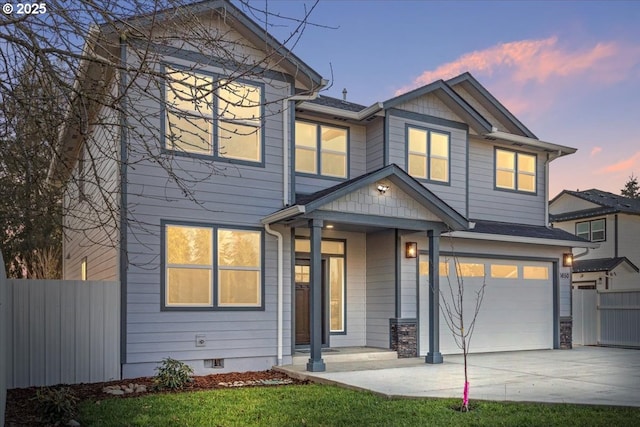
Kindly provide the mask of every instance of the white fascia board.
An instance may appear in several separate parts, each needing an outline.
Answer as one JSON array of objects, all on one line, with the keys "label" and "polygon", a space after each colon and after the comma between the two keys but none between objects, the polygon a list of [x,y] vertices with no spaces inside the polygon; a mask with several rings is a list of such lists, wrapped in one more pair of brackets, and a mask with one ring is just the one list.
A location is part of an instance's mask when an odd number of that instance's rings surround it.
[{"label": "white fascia board", "polygon": [[548,151],[557,153],[558,157],[569,154],[575,153],[578,150],[575,148],[547,142],[536,139],[495,130],[495,129],[491,132],[483,135],[486,137],[492,138],[541,149]]},{"label": "white fascia board", "polygon": [[505,242],[543,245],[552,246],[556,246],[578,248],[587,248],[594,249],[600,246],[598,243],[590,242],[581,242],[570,240],[560,240],[540,238],[526,237],[505,235],[501,235],[485,233],[480,233],[464,231],[455,231],[442,234],[444,235],[456,238]]},{"label": "white fascia board", "polygon": [[261,221],[262,224],[272,224],[285,219],[296,216],[300,214],[304,214],[306,211],[305,206],[301,205],[295,205],[276,212],[268,216],[263,218]]},{"label": "white fascia board", "polygon": [[378,102],[358,112],[349,111],[333,107],[307,102],[303,102],[298,105],[307,111],[335,116],[353,120],[360,121],[375,114],[383,109],[382,103]]}]

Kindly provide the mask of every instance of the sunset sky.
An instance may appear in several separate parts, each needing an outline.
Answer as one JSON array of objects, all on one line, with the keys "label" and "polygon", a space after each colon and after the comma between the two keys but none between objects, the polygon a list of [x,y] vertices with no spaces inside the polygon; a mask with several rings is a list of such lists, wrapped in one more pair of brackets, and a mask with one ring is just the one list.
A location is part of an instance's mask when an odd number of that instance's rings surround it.
[{"label": "sunset sky", "polygon": [[[329,80],[333,68],[333,87],[325,94],[341,98],[343,88],[347,88],[349,101],[368,105],[441,78],[449,78],[468,70],[514,114],[542,140],[578,148],[578,153],[551,162],[550,194],[551,198],[564,189],[581,190],[592,188],[618,193],[631,174],[640,175],[640,2],[630,1],[494,1],[325,1],[320,2],[311,15],[311,22],[322,26],[308,26],[293,51],[302,59]],[[299,17],[313,2],[269,1],[269,12]],[[290,30],[271,27],[271,32],[281,40]],[[256,2],[256,6],[264,6],[264,2]]]}]

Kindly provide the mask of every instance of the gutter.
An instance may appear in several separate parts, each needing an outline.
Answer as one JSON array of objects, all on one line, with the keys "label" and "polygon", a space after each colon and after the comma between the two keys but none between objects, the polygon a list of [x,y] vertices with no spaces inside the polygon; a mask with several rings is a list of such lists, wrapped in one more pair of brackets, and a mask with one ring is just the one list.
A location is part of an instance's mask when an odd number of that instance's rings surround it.
[{"label": "gutter", "polygon": [[349,111],[333,107],[311,103],[302,102],[300,107],[308,111],[318,113],[336,116],[357,121],[363,120],[383,110],[383,103],[377,102],[366,108],[358,112]]},{"label": "gutter", "polygon": [[557,155],[552,155],[549,161],[562,156],[575,153],[577,149],[572,147],[564,146],[527,137],[516,135],[510,133],[499,131],[494,129],[493,131],[482,135],[486,138],[493,138],[514,143],[515,144],[524,145],[548,151],[553,153],[557,153]]},{"label": "gutter", "polygon": [[451,231],[453,232],[443,233],[443,235],[457,238],[461,238],[477,240],[482,240],[497,241],[515,243],[542,244],[540,245],[557,246],[580,248],[596,248],[600,246],[598,243],[588,242],[582,242],[570,240],[560,240],[543,238],[525,237],[519,236],[501,235],[485,233],[470,232],[466,231]]}]

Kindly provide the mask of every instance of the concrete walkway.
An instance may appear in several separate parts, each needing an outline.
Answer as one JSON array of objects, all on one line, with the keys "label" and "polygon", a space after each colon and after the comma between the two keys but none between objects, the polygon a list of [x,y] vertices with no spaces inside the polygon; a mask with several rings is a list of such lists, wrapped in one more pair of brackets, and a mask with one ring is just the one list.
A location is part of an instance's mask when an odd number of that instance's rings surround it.
[{"label": "concrete walkway", "polygon": [[[571,350],[549,350],[476,354],[469,355],[470,399],[505,401],[525,401],[627,406],[640,406],[640,350],[592,347],[577,347]],[[292,365],[280,368],[290,375],[319,382],[333,383],[353,388],[363,389],[390,396],[431,397],[461,397],[464,383],[463,358],[458,355],[444,355],[444,364],[434,365],[425,364],[423,358],[402,359],[381,361],[327,363],[327,371],[322,373],[308,373],[303,365]]]}]

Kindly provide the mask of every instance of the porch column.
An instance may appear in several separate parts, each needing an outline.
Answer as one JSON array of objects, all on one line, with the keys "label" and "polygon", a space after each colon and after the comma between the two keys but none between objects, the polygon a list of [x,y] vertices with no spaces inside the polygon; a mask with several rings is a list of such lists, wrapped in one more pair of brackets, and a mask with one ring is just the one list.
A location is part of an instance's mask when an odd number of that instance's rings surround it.
[{"label": "porch column", "polygon": [[311,289],[310,296],[310,357],[307,364],[307,371],[314,372],[320,372],[325,371],[325,364],[321,357],[322,335],[322,285],[321,236],[323,221],[316,219],[309,220],[311,253],[310,272],[310,285]]},{"label": "porch column", "polygon": [[439,348],[439,331],[440,333],[439,320],[440,315],[439,304],[440,295],[439,288],[439,251],[440,231],[430,230],[427,232],[429,240],[429,327],[429,350],[425,359],[425,363],[434,364],[443,363],[443,358]]}]

